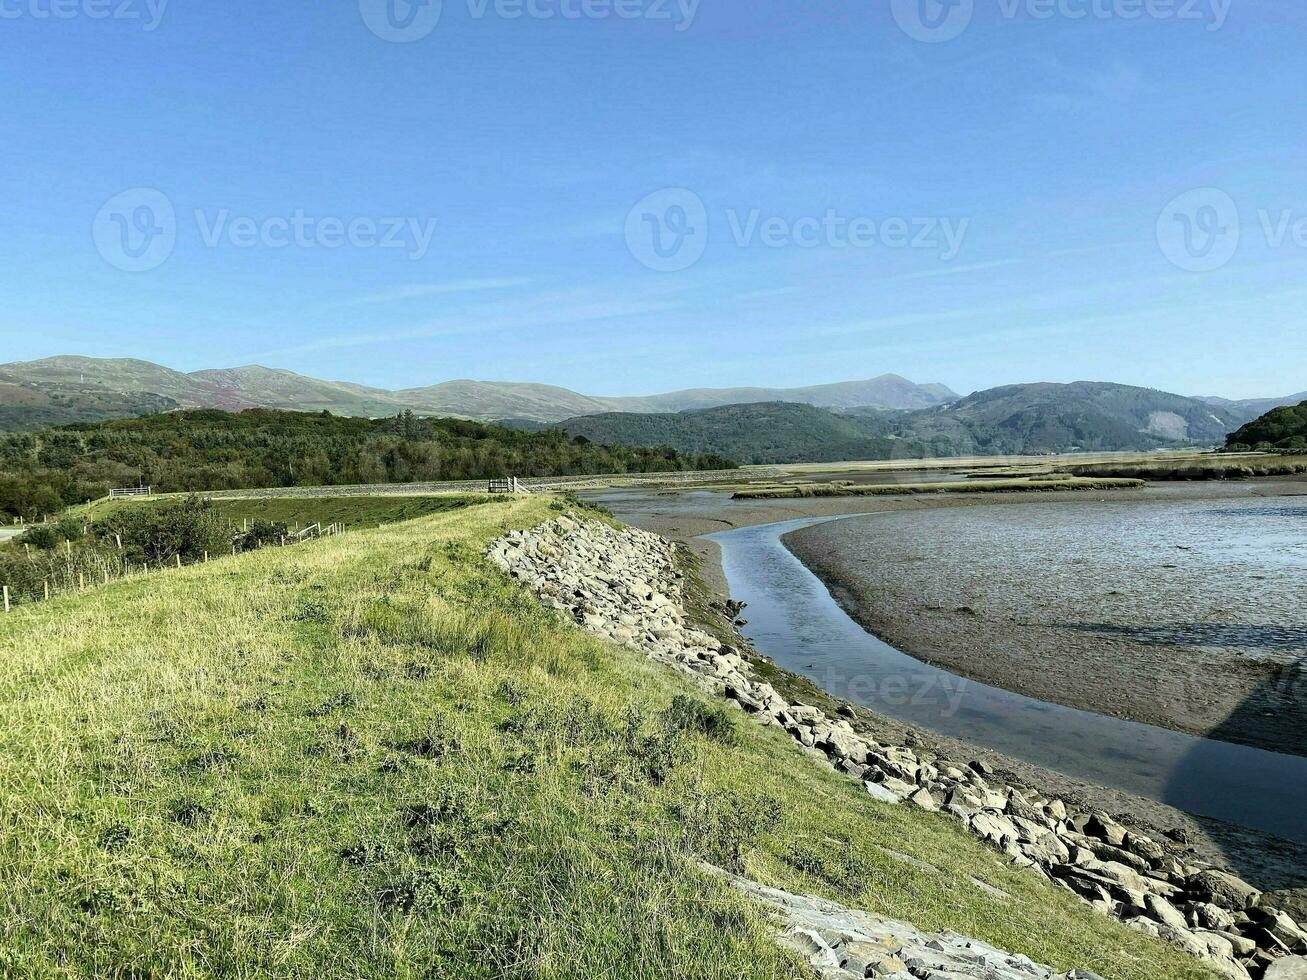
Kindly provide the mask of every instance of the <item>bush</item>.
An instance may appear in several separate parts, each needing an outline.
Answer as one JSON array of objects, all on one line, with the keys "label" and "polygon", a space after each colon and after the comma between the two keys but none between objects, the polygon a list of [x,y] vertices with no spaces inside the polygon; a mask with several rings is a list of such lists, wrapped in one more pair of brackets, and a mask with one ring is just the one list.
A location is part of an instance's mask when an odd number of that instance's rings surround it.
[{"label": "bush", "polygon": [[79,542],[84,536],[84,526],[82,522],[72,519],[65,519],[57,523],[38,525],[30,528],[19,537],[19,542],[40,550],[49,550],[63,545],[64,541]]},{"label": "bush", "polygon": [[734,723],[726,708],[715,704],[711,705],[689,696],[677,695],[661,716],[666,727],[671,731],[696,733],[722,744],[734,744],[737,735]]},{"label": "bush", "polygon": [[164,562],[180,555],[184,562],[200,560],[206,552],[221,553],[229,548],[232,542],[232,529],[210,501],[191,497],[182,501],[162,503],[154,506],[128,508],[108,519],[92,525],[92,532],[103,539],[121,537],[123,556],[131,562]]},{"label": "bush", "polygon": [[266,545],[275,544],[280,544],[282,539],[288,535],[289,531],[285,523],[256,520],[242,533],[234,539],[240,551],[253,550]]}]

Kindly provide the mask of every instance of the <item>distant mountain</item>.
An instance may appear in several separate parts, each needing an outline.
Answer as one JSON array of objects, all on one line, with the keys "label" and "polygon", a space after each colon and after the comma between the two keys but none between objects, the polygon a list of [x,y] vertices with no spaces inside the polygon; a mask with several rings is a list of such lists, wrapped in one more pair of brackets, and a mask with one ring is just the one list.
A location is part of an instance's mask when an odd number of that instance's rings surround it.
[{"label": "distant mountain", "polygon": [[121,392],[79,385],[56,382],[38,384],[0,372],[0,431],[24,431],[41,427],[159,413],[176,409],[179,405],[174,399],[151,393],[135,391]]},{"label": "distant mountain", "polygon": [[209,407],[233,410],[255,407],[283,408],[310,411],[326,409],[336,414],[361,416],[396,413],[405,407],[388,392],[342,382],[320,381],[290,372],[257,366],[183,373],[145,361],[130,359],[99,359],[76,356],[62,356],[0,366],[0,372],[13,374],[35,383],[63,383],[116,391],[148,391],[171,398],[184,407]]},{"label": "distant mountain", "polygon": [[1005,386],[974,393],[943,409],[923,416],[914,427],[920,432],[938,422],[946,432],[959,423],[968,429],[982,452],[1011,453],[1080,450],[1145,450],[1172,445],[1220,445],[1227,433],[1238,425],[1239,419],[1223,409],[1191,398],[1145,388],[1103,382],[1078,382],[1070,384],[1041,383]]},{"label": "distant mountain", "polygon": [[1243,426],[1228,436],[1228,447],[1269,448],[1288,450],[1307,451],[1307,396],[1299,404],[1275,407],[1259,418]]},{"label": "distant mountain", "polygon": [[462,380],[446,382],[429,387],[403,390],[393,394],[404,406],[420,414],[458,416],[484,420],[499,418],[515,418],[551,422],[575,416],[612,410],[611,400],[592,398],[567,389],[542,384],[468,381]]},{"label": "distant mountain", "polygon": [[676,412],[722,406],[766,402],[788,402],[831,408],[870,407],[888,409],[921,409],[956,401],[959,396],[945,386],[938,384],[919,385],[892,373],[871,379],[797,388],[744,388],[692,389],[645,397],[619,397],[603,399],[611,410],[630,412]]},{"label": "distant mountain", "polygon": [[892,374],[869,380],[794,389],[700,389],[636,398],[615,398],[584,395],[564,388],[540,384],[460,380],[395,392],[351,383],[315,379],[287,371],[254,366],[184,373],[142,360],[61,356],[0,366],[0,371],[10,383],[30,385],[32,390],[61,389],[61,414],[24,413],[23,401],[15,392],[10,412],[0,418],[0,425],[10,429],[30,429],[60,421],[85,421],[161,410],[155,406],[208,407],[232,410],[260,407],[382,418],[410,410],[419,415],[460,417],[483,421],[507,418],[553,423],[576,416],[616,411],[673,411],[743,402],[780,401],[840,407],[870,405],[907,409],[934,406],[958,397],[942,385],[918,385]]},{"label": "distant mountain", "polygon": [[1149,450],[1171,446],[1220,444],[1237,422],[1223,410],[1183,396],[1117,384],[1082,382],[1071,384],[1034,384],[1009,386],[976,393],[950,404],[916,411],[888,411],[857,406],[840,412],[798,404],[760,403],[677,413],[609,413],[566,420],[560,425],[568,434],[596,441],[649,446],[666,445],[683,452],[714,452],[749,463],[802,462],[1113,450]]},{"label": "distant mountain", "polygon": [[892,426],[886,416],[846,417],[822,408],[796,403],[769,402],[724,406],[686,412],[657,414],[609,413],[571,419],[560,425],[570,435],[603,444],[623,444],[649,447],[667,446],[692,455],[718,454],[743,463],[807,462],[896,457]]},{"label": "distant mountain", "polygon": [[1251,421],[1280,406],[1293,406],[1307,400],[1307,390],[1293,395],[1275,398],[1233,400],[1214,396],[1199,396],[1198,400],[1210,405],[1221,408],[1244,421]]}]

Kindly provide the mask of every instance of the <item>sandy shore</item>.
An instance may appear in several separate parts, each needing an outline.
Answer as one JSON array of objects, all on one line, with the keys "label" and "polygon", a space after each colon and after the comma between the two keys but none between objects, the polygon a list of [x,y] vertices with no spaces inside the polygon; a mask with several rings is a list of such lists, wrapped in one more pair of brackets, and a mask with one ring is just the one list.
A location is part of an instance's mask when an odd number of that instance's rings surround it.
[{"label": "sandy shore", "polygon": [[[1187,837],[1198,854],[1211,861],[1225,864],[1266,890],[1307,888],[1307,846],[1189,815],[1152,800],[1094,785],[1003,755],[894,721],[864,709],[857,709],[861,721],[886,739],[898,738],[917,743],[955,760],[981,759],[1016,781],[1114,813],[1151,833],[1177,832]],[[640,494],[619,492],[600,496],[624,521],[684,543],[701,559],[704,582],[724,597],[728,593],[717,546],[699,536],[732,528],[758,525],[812,516],[884,513],[952,508],[1014,506],[1032,503],[1026,495],[839,498],[732,501],[727,494],[701,493]],[[944,658],[937,659],[931,641],[945,631],[919,628],[919,605],[944,605],[926,598],[886,604],[884,596],[857,595],[836,581],[844,572],[822,566],[820,550],[815,544],[799,556],[823,577],[843,606],[873,632],[904,651],[953,669]],[[1150,499],[1223,499],[1307,494],[1307,481],[1259,481],[1255,483],[1155,484],[1142,493]],[[965,612],[948,617],[948,630],[963,644],[978,645],[993,625]],[[815,702],[825,696],[807,680],[787,674],[781,683]],[[1256,677],[1234,673],[1233,693],[1220,695],[1230,702],[1259,685]],[[1080,707],[1112,714],[1112,698],[1094,704],[1094,692],[1087,690]],[[1066,493],[1042,500],[1102,500],[1102,493]],[[997,674],[977,679],[1021,691],[1014,679]],[[1194,719],[1218,718],[1221,708],[1191,707]],[[1063,655],[1042,655],[1040,666]],[[1155,665],[1159,675],[1167,670],[1164,658]],[[1024,693],[1045,697],[1029,686]],[[1202,722],[1189,730],[1201,733]],[[1086,637],[1090,646],[1100,638]],[[1041,673],[1027,668],[1024,675]]]}]

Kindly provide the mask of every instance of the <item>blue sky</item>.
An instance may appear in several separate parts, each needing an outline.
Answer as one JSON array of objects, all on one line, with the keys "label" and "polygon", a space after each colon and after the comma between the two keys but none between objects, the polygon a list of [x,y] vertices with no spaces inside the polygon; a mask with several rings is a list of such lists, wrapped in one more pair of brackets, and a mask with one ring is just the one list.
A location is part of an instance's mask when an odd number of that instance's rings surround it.
[{"label": "blue sky", "polygon": [[63,353],[142,357],[184,370],[255,363],[393,388],[462,377],[544,381],[598,394],[632,394],[700,385],[807,384],[893,372],[965,391],[1024,380],[1115,380],[1195,394],[1276,395],[1307,389],[1307,91],[1306,10],[1289,0],[953,0],[868,0],[530,0],[451,0],[410,8],[405,0],[263,0],[0,0],[0,342],[0,362]]}]

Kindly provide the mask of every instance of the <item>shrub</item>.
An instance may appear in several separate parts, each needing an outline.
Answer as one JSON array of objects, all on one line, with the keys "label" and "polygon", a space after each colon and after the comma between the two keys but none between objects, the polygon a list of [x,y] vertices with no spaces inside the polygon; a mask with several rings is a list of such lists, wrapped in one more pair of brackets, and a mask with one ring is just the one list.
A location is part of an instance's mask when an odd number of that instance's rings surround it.
[{"label": "shrub", "polygon": [[671,731],[696,733],[722,744],[733,744],[737,736],[735,725],[726,708],[719,705],[711,705],[687,695],[677,695],[666,710],[661,715],[664,725]]},{"label": "shrub", "polygon": [[134,562],[163,562],[180,555],[184,561],[200,560],[205,552],[220,553],[230,547],[232,538],[230,526],[210,501],[191,497],[181,501],[162,503],[155,506],[130,508],[92,526],[93,533],[105,539],[120,537],[124,556]]},{"label": "shrub", "polygon": [[65,519],[57,523],[38,525],[30,528],[19,537],[19,542],[41,550],[49,550],[62,545],[65,541],[78,542],[83,538],[84,526],[82,522],[72,519]]}]

